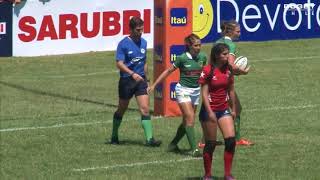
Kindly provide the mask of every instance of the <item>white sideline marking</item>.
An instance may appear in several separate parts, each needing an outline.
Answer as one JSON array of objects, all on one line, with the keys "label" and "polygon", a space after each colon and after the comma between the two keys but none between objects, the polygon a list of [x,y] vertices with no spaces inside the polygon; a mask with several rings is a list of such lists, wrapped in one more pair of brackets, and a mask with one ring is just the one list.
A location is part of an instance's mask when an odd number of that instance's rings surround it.
[{"label": "white sideline marking", "polygon": [[294,60],[301,59],[308,60],[306,59],[313,60],[320,60],[316,58],[320,58],[320,56],[309,56],[307,57],[295,57],[279,58],[264,59],[256,60],[252,60],[249,62],[268,62],[277,61],[281,61]]},{"label": "white sideline marking", "polygon": [[258,111],[267,111],[282,110],[298,109],[313,108],[319,106],[317,105],[304,105],[302,106],[295,106],[279,107],[273,107],[267,108],[251,109],[244,110],[249,112]]},{"label": "white sideline marking", "polygon": [[156,161],[145,162],[141,162],[126,164],[119,164],[110,166],[98,167],[83,168],[79,169],[73,169],[73,171],[82,172],[93,170],[104,169],[106,170],[109,169],[123,167],[133,167],[146,165],[155,164],[164,164],[168,163],[181,162],[193,160],[199,160],[203,158],[183,158],[185,159],[180,159],[164,161],[160,161],[156,160]]},{"label": "white sideline marking", "polygon": [[[106,123],[112,123],[112,121],[110,120],[108,121],[102,121],[83,123],[74,123],[64,124],[60,124],[49,126],[28,127],[14,128],[0,129],[0,132],[8,132],[17,131],[30,130],[45,129],[58,128],[74,126],[83,126],[99,124]],[[304,105],[300,106],[278,107],[263,108],[251,109],[247,109],[243,111],[246,111],[250,112],[259,111],[267,111],[284,110],[297,109],[314,108],[318,106],[319,105]],[[153,117],[153,119],[158,119],[163,117],[160,116],[155,116],[157,117]],[[132,119],[128,119],[129,121]]]},{"label": "white sideline marking", "polygon": [[110,74],[119,73],[119,71],[117,70],[110,70],[112,71],[101,72],[85,73],[81,74],[77,74],[63,75],[57,75],[47,76],[43,76],[41,77],[54,78],[60,78],[73,77],[77,77],[92,76],[97,75]]},{"label": "white sideline marking", "polygon": [[17,131],[29,130],[44,129],[58,128],[72,126],[82,126],[98,124],[106,123],[110,123],[113,121],[102,121],[104,122],[100,121],[101,122],[97,121],[99,122],[82,123],[76,123],[62,124],[58,124],[50,126],[46,126],[30,127],[13,128],[4,129],[0,129],[0,132],[4,132]]},{"label": "white sideline marking", "polygon": [[[113,74],[119,73],[119,71],[117,70],[110,70],[112,71],[100,72],[84,73],[80,74],[76,74],[62,75],[41,75],[41,77],[46,78],[55,78],[59,79],[60,78],[77,77],[96,76],[95,75]],[[24,78],[21,76],[6,76],[9,78]],[[30,76],[32,77],[27,77],[27,79],[30,78],[38,78],[38,76]]]}]

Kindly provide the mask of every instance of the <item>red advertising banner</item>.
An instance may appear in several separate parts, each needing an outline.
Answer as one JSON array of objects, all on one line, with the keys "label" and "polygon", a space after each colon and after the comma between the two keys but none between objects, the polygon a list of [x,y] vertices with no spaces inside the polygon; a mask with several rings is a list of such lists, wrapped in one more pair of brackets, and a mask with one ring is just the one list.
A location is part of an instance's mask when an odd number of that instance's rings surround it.
[{"label": "red advertising banner", "polygon": [[[155,79],[176,60],[177,56],[183,53],[185,48],[184,43],[184,38],[192,32],[192,0],[155,0],[154,3],[154,79]],[[179,71],[177,70],[156,87],[154,93],[154,115],[159,116],[179,116],[181,113],[176,100],[175,86],[179,80]]]}]

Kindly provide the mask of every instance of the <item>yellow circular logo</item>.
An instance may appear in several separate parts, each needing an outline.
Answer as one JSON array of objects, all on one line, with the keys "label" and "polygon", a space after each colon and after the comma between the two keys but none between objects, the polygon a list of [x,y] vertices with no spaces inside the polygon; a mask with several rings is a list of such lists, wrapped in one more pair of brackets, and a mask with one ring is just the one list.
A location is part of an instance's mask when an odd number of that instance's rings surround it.
[{"label": "yellow circular logo", "polygon": [[214,17],[212,5],[210,1],[211,0],[193,0],[192,3],[193,13],[193,17],[192,24],[193,22],[192,29],[193,33],[197,34],[201,39],[205,37],[210,31],[213,23],[213,19]]}]

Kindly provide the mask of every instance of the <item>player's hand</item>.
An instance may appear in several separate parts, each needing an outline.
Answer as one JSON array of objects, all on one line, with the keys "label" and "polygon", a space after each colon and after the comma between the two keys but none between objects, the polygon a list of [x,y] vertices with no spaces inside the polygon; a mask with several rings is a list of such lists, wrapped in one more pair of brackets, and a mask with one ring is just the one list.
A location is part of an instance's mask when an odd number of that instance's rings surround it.
[{"label": "player's hand", "polygon": [[231,114],[234,120],[236,117],[237,113],[234,111],[232,111]]},{"label": "player's hand", "polygon": [[248,74],[249,71],[251,66],[250,65],[243,70],[240,70],[243,72],[240,72],[244,75]]},{"label": "player's hand", "polygon": [[154,90],[154,86],[150,85],[152,86],[148,86],[147,91],[148,94],[152,93]]},{"label": "player's hand", "polygon": [[241,69],[237,67],[237,69],[234,69],[234,72],[232,72],[236,75],[247,75],[249,71],[251,66],[246,67],[248,68],[242,69]]},{"label": "player's hand", "polygon": [[132,76],[133,79],[137,82],[144,80],[139,74],[135,73],[133,73]]},{"label": "player's hand", "polygon": [[208,116],[209,120],[217,122],[217,118],[214,112],[213,111],[209,111],[211,112],[208,112]]}]

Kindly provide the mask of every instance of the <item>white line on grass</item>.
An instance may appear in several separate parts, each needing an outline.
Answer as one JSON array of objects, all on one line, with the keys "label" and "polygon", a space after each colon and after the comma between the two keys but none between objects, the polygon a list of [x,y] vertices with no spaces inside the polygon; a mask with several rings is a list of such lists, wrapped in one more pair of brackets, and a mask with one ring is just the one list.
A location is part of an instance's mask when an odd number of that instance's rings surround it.
[{"label": "white line on grass", "polygon": [[[32,127],[28,127],[14,128],[0,129],[0,132],[8,132],[17,131],[30,130],[45,129],[58,128],[74,126],[83,126],[99,124],[106,123],[112,123],[112,121],[110,120],[108,121],[102,121],[83,123],[76,123],[62,124],[58,124],[50,126],[44,126]],[[246,111],[250,112],[259,111],[269,111],[284,110],[299,109],[314,108],[319,106],[317,105],[304,105],[300,106],[296,106],[280,107],[259,108],[253,109],[247,109],[243,111]],[[152,119],[156,119],[163,118],[158,116]],[[132,119],[128,119],[129,122]]]},{"label": "white line on grass", "polygon": [[307,60],[320,60],[317,58],[320,58],[320,56],[309,56],[307,57],[295,57],[279,58],[273,58],[267,59],[253,60],[249,61],[252,62],[267,62],[280,61],[295,60],[301,59],[302,61],[302,59]]},{"label": "white line on grass", "polygon": [[98,124],[106,123],[110,123],[113,121],[99,121],[97,122],[81,123],[76,123],[62,124],[58,124],[50,126],[45,126],[29,127],[13,128],[4,129],[0,129],[0,132],[4,132],[17,131],[29,130],[46,129],[57,128],[73,126],[84,126]]},{"label": "white line on grass", "polygon": [[282,110],[300,109],[313,108],[317,107],[319,105],[305,105],[301,106],[294,106],[280,107],[276,107],[264,108],[248,109],[244,111],[246,111],[250,112],[257,111],[267,111]]},{"label": "white line on grass", "polygon": [[105,169],[105,170],[114,168],[125,167],[133,167],[146,165],[157,164],[165,164],[170,163],[181,162],[193,160],[199,160],[203,158],[183,158],[185,159],[180,159],[164,161],[160,161],[156,160],[156,161],[145,162],[141,162],[126,164],[120,164],[108,166],[100,167],[93,167],[77,169],[73,169],[73,171],[83,172],[93,170]]},{"label": "white line on grass", "polygon": [[41,77],[54,78],[62,78],[73,77],[77,77],[92,76],[97,75],[112,74],[119,73],[119,71],[117,70],[110,70],[112,71],[101,72],[85,73],[81,74],[77,74],[63,75],[57,75],[47,76],[43,76]]}]

